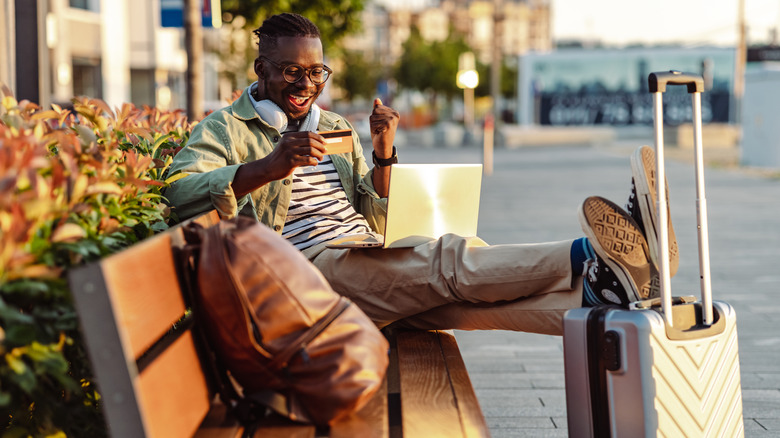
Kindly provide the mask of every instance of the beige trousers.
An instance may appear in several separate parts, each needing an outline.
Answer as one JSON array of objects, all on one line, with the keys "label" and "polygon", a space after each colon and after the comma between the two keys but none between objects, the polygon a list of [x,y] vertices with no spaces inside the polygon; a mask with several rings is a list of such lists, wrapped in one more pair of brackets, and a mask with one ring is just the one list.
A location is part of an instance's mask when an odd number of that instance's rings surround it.
[{"label": "beige trousers", "polygon": [[310,258],[324,275],[335,291],[351,299],[380,327],[396,322],[403,327],[423,329],[456,329],[467,330],[490,329],[511,330],[562,335],[562,319],[564,311],[582,305],[581,277],[573,277],[570,262],[571,241],[531,244],[489,245],[477,238],[465,238],[454,235],[445,235],[439,239],[413,248],[383,249],[325,249]]}]

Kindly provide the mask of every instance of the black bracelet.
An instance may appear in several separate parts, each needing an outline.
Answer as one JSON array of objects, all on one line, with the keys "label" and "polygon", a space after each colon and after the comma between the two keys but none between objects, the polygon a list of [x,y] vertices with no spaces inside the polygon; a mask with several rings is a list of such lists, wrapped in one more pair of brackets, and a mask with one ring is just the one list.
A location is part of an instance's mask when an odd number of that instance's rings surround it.
[{"label": "black bracelet", "polygon": [[388,158],[378,158],[373,150],[372,155],[374,165],[380,167],[386,167],[398,163],[397,152],[394,145],[392,151],[392,156]]}]

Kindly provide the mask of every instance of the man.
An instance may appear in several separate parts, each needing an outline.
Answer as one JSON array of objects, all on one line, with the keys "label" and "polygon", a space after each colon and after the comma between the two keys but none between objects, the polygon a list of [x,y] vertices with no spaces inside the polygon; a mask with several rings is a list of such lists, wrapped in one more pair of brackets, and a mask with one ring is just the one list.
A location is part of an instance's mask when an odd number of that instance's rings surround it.
[{"label": "man", "polygon": [[[587,198],[579,212],[586,238],[537,244],[489,246],[481,240],[450,235],[413,248],[385,249],[333,249],[324,247],[332,239],[355,233],[376,233],[384,229],[390,165],[398,161],[394,138],[400,115],[376,98],[370,118],[373,169],[368,170],[357,135],[353,134],[354,149],[349,153],[326,155],[324,139],[317,132],[353,128],[340,115],[320,109],[315,103],[332,72],[324,63],[319,31],[311,21],[297,14],[281,14],[268,18],[257,31],[259,54],[253,65],[258,79],[231,106],[212,113],[195,127],[188,143],[176,156],[171,170],[190,174],[172,185],[165,194],[181,219],[216,208],[224,219],[240,214],[251,216],[275,230],[304,253],[323,274],[335,290],[358,304],[380,327],[396,322],[408,327],[431,329],[502,329],[561,334],[563,313],[571,308],[600,303],[626,304],[658,293],[651,285],[657,274],[643,229],[656,239],[646,202],[631,204],[630,214],[604,198]],[[639,149],[635,157],[634,176],[636,185],[632,195],[646,201],[654,196],[650,168],[644,164],[651,149]]]}]

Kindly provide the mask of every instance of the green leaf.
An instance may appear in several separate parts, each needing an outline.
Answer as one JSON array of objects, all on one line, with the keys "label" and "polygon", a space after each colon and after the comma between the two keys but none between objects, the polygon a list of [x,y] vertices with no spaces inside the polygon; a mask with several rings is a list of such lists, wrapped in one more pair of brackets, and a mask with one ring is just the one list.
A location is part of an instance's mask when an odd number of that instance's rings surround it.
[{"label": "green leaf", "polygon": [[15,381],[20,388],[27,394],[32,394],[35,388],[37,383],[37,379],[35,375],[29,368],[25,366],[25,371],[17,375]]},{"label": "green leaf", "polygon": [[150,150],[150,155],[154,157],[154,158],[158,158],[156,154],[157,151],[160,147],[161,146],[167,142],[170,137],[170,135],[165,134],[167,135],[161,135],[157,138],[155,138],[155,140]]},{"label": "green leaf", "polygon": [[63,356],[57,345],[44,345],[34,342],[28,348],[26,352],[28,357],[33,361],[36,373],[40,375],[45,374],[53,377],[64,387],[71,390],[75,390],[78,387],[68,374],[68,363]]},{"label": "green leaf", "polygon": [[27,366],[18,354],[11,353],[7,353],[5,356],[7,364],[8,364],[10,369],[14,372],[19,375],[23,374],[29,370]]},{"label": "green leaf", "polygon": [[9,406],[12,400],[12,397],[10,393],[2,391],[0,391],[0,406]]},{"label": "green leaf", "polygon": [[152,230],[156,233],[162,232],[170,228],[169,225],[162,221],[158,222],[157,222],[152,225]]},{"label": "green leaf", "polygon": [[[21,311],[6,304],[6,302],[0,296],[0,318],[4,321],[6,325],[15,324],[33,324],[34,322],[33,318],[28,315],[21,313]],[[36,282],[28,282],[34,284]],[[6,332],[9,330],[6,328]]]},{"label": "green leaf", "polygon": [[120,247],[125,244],[125,239],[123,238],[116,238],[108,236],[102,239],[102,244],[107,247],[112,248],[116,248]]},{"label": "green leaf", "polygon": [[177,173],[169,177],[164,181],[166,185],[169,185],[176,181],[177,181],[189,175],[189,173],[185,173],[183,172],[181,173]]},{"label": "green leaf", "polygon": [[[52,297],[54,292],[52,285],[55,280],[20,279],[3,285],[2,291],[5,295],[10,306],[15,306],[19,307],[28,304],[37,304],[40,306],[47,304]],[[24,323],[29,322],[23,318],[28,318],[22,313],[16,313],[16,317],[12,317],[4,311],[3,306],[4,303],[0,302],[0,319],[17,320]],[[12,309],[13,312],[20,312],[19,309]],[[54,254],[46,254],[51,256]]]},{"label": "green leaf", "polygon": [[36,336],[36,331],[34,325],[22,324],[9,325],[5,330],[6,334],[6,343],[10,345],[25,345],[33,341]]},{"label": "green leaf", "polygon": [[101,254],[100,249],[97,243],[91,240],[82,240],[74,244],[69,245],[69,249],[75,253],[80,255],[86,259],[89,260]]}]

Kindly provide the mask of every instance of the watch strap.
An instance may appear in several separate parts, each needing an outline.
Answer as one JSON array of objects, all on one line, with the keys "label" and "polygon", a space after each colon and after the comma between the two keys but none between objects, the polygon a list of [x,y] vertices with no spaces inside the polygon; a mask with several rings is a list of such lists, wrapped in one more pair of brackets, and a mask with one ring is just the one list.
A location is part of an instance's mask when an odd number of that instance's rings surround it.
[{"label": "watch strap", "polygon": [[398,163],[397,152],[394,145],[392,151],[392,156],[388,158],[378,158],[372,150],[372,157],[374,165],[380,167],[386,167]]}]

